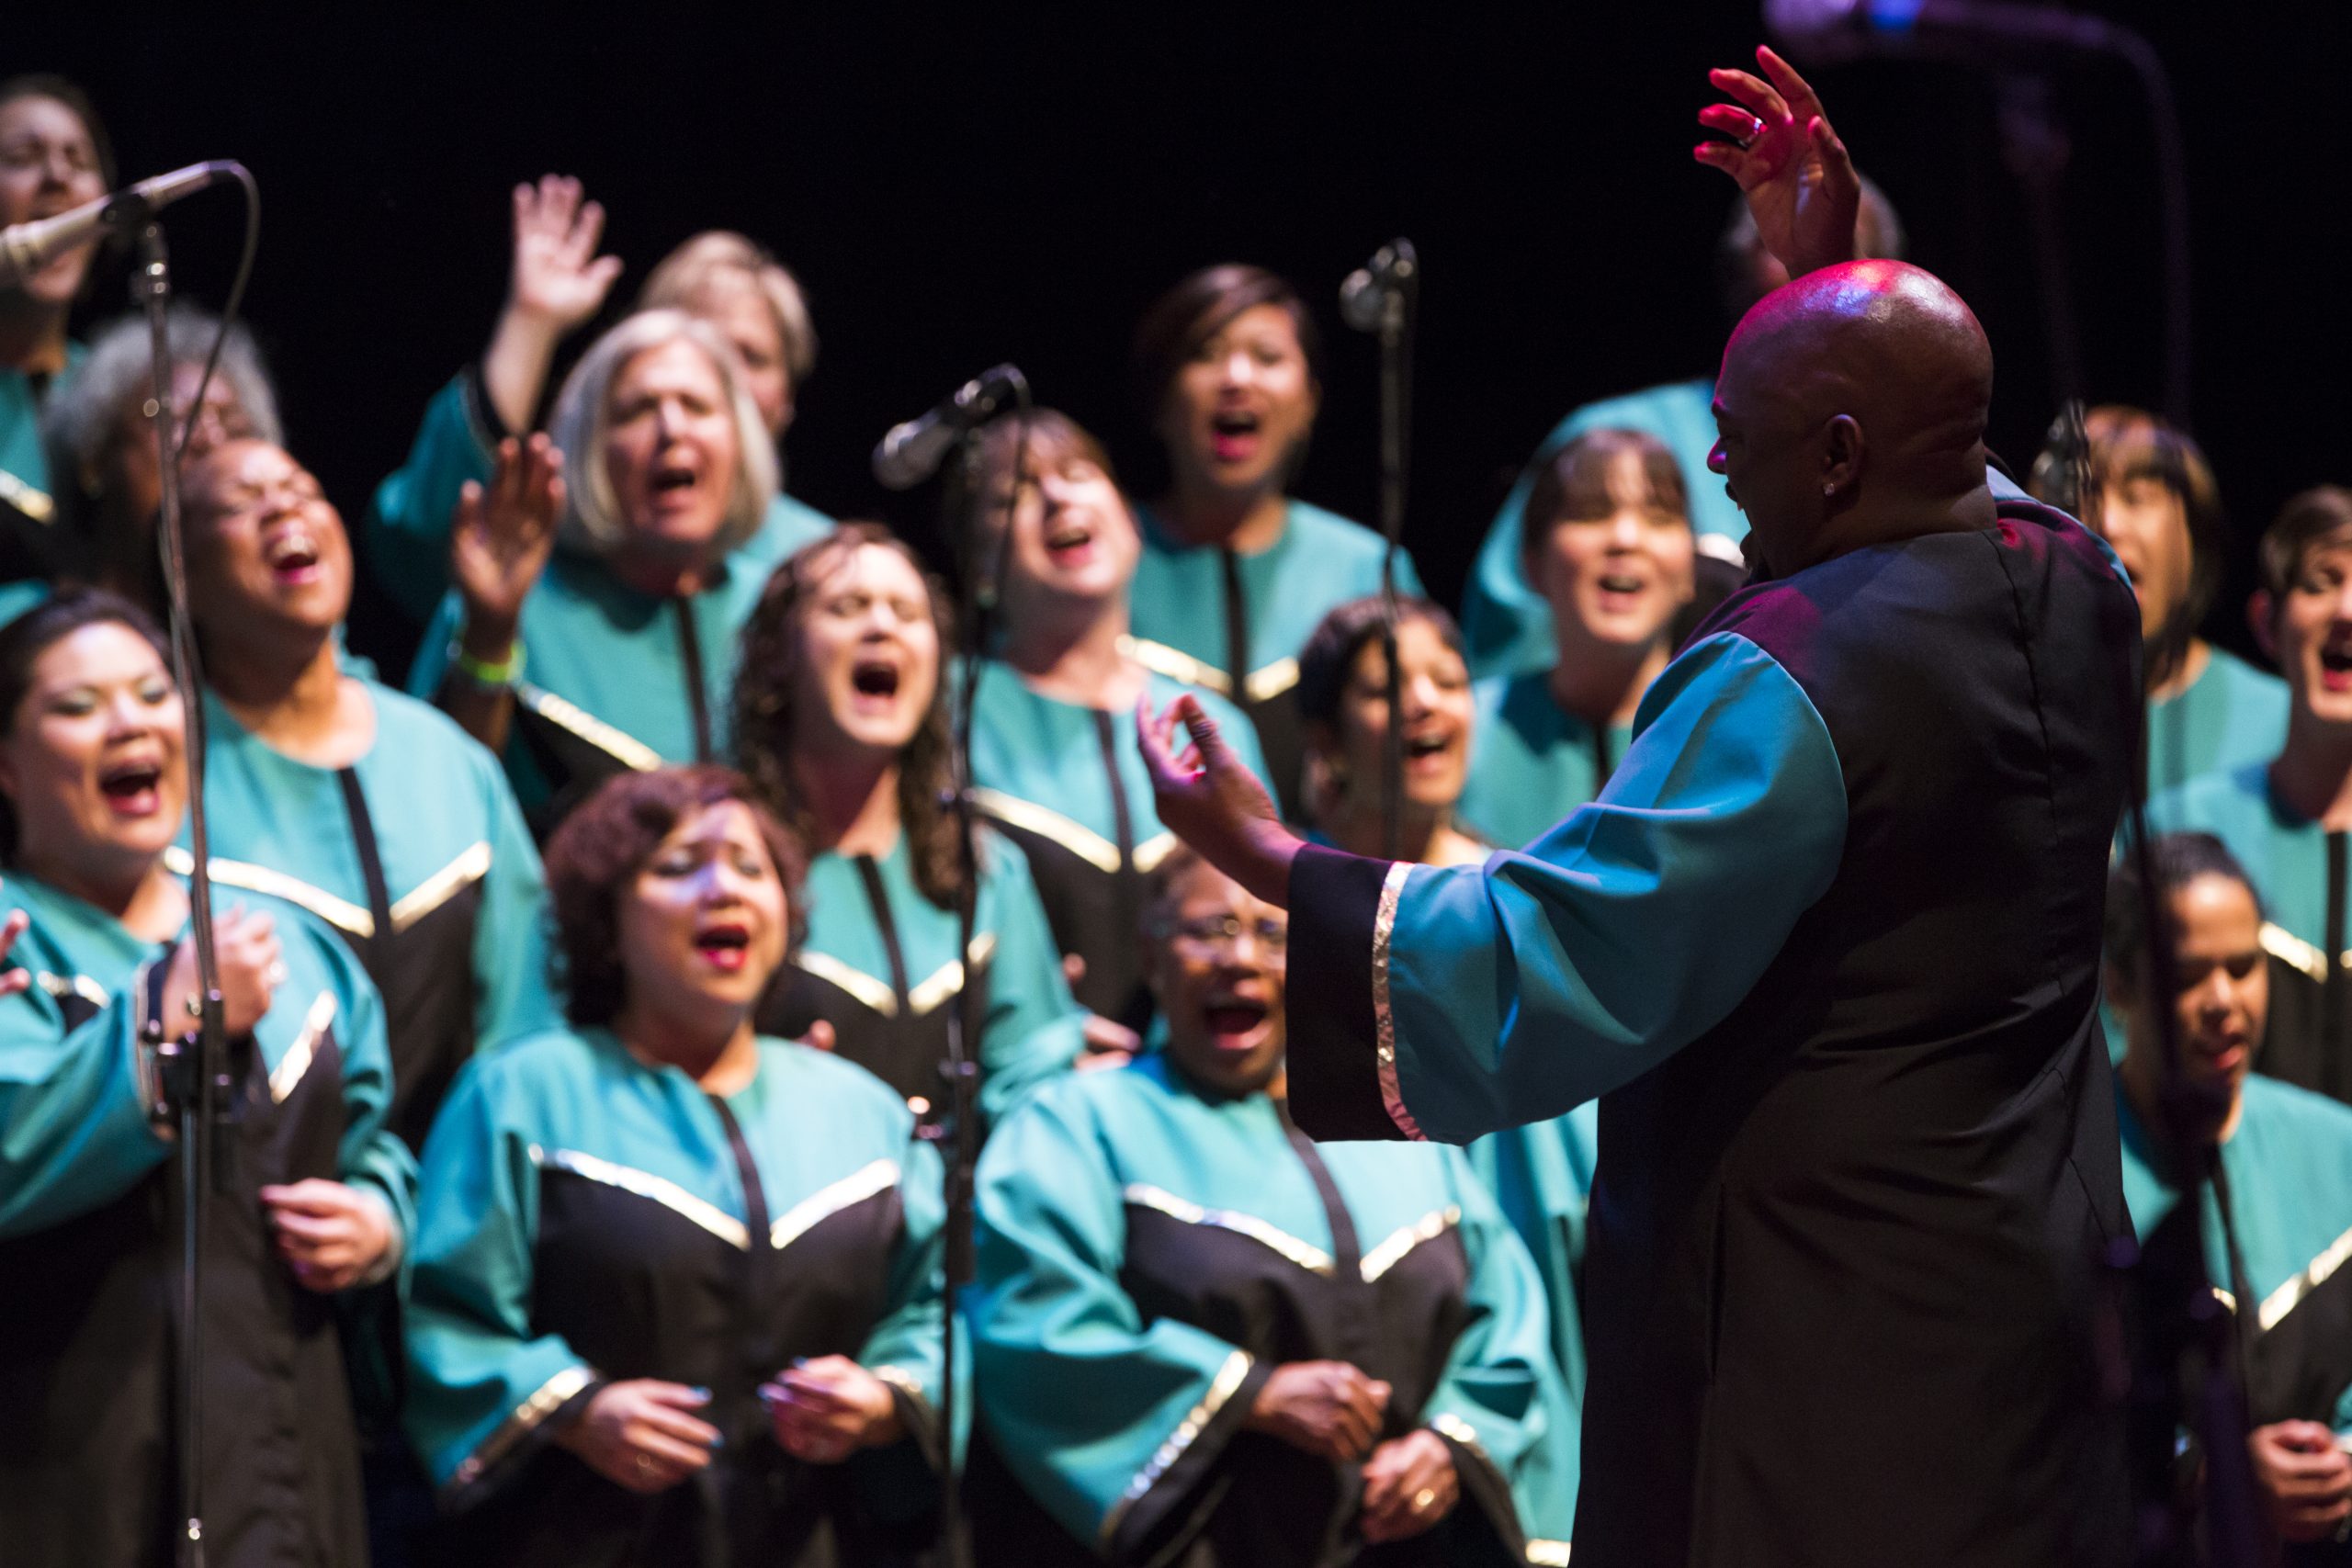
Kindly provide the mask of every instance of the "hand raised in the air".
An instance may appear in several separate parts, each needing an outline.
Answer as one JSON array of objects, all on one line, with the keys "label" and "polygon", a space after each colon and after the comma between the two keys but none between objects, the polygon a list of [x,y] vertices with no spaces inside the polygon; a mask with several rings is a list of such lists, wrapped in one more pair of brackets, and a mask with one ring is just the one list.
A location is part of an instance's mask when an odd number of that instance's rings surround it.
[{"label": "hand raised in the air", "polygon": [[1856,228],[1860,204],[1860,178],[1810,85],[1770,48],[1759,47],[1756,56],[1764,76],[1738,69],[1711,70],[1710,83],[1735,102],[1713,104],[1699,112],[1699,122],[1728,141],[1705,141],[1693,148],[1696,160],[1731,175],[1744,192],[1761,243],[1795,276],[1856,257]]},{"label": "hand raised in the air", "polygon": [[623,266],[619,257],[595,255],[605,217],[600,203],[582,200],[582,184],[575,178],[548,174],[536,184],[517,184],[513,192],[513,254],[508,310],[537,321],[558,334],[570,332],[597,313]]},{"label": "hand raised in the air", "polygon": [[500,444],[495,469],[488,487],[468,480],[452,512],[451,571],[463,601],[469,651],[495,660],[513,640],[524,603],[547,565],[566,501],[561,454],[542,433],[521,444],[510,437]]},{"label": "hand raised in the air", "polygon": [[[1265,903],[1287,908],[1289,870],[1303,841],[1283,826],[1276,807],[1261,783],[1225,741],[1195,696],[1185,694],[1155,716],[1147,698],[1137,704],[1138,745],[1153,784],[1156,808],[1162,822],[1202,856]],[[1177,735],[1181,721],[1186,737]]]}]

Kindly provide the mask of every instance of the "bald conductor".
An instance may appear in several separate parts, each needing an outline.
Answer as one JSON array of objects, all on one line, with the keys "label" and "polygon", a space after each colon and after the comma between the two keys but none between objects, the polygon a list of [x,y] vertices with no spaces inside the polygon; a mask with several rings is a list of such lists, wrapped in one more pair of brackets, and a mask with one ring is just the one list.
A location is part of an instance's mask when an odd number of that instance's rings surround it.
[{"label": "bald conductor", "polygon": [[[1584,1288],[1590,1366],[1575,1559],[1579,1567],[2120,1563],[2128,1532],[2120,1417],[2101,1396],[2092,1334],[2102,1247],[2127,1233],[2108,1060],[2096,1013],[2103,875],[2139,726],[2137,609],[2104,547],[2064,514],[1989,491],[1984,435],[1993,360],[1973,314],[1929,273],[1892,262],[1812,266],[1751,310],[1728,343],[1717,388],[1718,467],[1750,521],[1754,578],[1701,626],[1643,702],[1634,742],[1604,793],[1523,851],[1452,870],[1387,863],[1299,844],[1188,702],[1143,725],[1163,819],[1255,894],[1291,908],[1291,1111],[1314,1137],[1467,1139],[1600,1098],[1600,1155]],[[1843,164],[1803,84],[1768,55],[1770,103],[1717,74],[1758,128]],[[1752,206],[1797,176],[1739,166]]]}]

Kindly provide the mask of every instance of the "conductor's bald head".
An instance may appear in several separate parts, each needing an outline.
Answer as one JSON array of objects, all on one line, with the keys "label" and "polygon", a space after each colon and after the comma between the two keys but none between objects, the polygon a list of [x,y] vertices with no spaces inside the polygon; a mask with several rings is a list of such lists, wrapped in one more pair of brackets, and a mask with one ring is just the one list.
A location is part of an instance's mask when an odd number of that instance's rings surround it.
[{"label": "conductor's bald head", "polygon": [[1983,440],[1992,385],[1992,354],[1980,324],[1959,296],[1930,273],[1897,261],[1861,261],[1816,270],[1769,294],[1743,317],[1727,345],[1714,399],[1720,438],[1710,461],[1750,521],[1752,554],[1770,575],[1781,576],[1860,546],[1936,531],[1992,525]]}]

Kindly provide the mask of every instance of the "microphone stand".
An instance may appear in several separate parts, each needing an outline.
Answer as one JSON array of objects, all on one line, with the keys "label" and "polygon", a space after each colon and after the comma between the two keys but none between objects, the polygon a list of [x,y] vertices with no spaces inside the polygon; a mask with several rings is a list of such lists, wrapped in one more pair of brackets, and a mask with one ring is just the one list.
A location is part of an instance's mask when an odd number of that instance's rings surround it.
[{"label": "microphone stand", "polygon": [[1383,745],[1382,818],[1385,853],[1393,860],[1402,853],[1404,743],[1396,582],[1407,492],[1411,359],[1419,277],[1416,252],[1408,240],[1399,237],[1388,248],[1394,259],[1378,284],[1378,315],[1373,325],[1380,348],[1380,523],[1385,544],[1381,572],[1382,623],[1381,642],[1385,668],[1386,725]]},{"label": "microphone stand", "polygon": [[1027,451],[1031,390],[1025,378],[1014,366],[999,369],[1012,382],[1017,408],[1012,476],[996,547],[984,569],[980,558],[982,510],[988,503],[980,481],[980,425],[973,423],[960,435],[957,459],[961,465],[963,515],[947,520],[959,570],[957,640],[960,667],[951,710],[948,804],[954,818],[960,872],[956,908],[961,983],[947,1021],[947,1057],[941,1069],[947,1085],[948,1113],[944,1127],[934,1122],[927,1131],[943,1148],[945,1185],[944,1295],[945,1310],[941,1399],[943,1452],[941,1532],[944,1560],[953,1568],[962,1568],[967,1557],[958,1481],[953,1461],[958,1396],[956,1312],[963,1292],[974,1279],[974,1174],[978,1150],[976,1046],[980,1033],[979,993],[971,972],[978,884],[978,811],[971,783],[971,729],[980,664],[989,645],[990,613],[1011,557],[1012,517]]}]

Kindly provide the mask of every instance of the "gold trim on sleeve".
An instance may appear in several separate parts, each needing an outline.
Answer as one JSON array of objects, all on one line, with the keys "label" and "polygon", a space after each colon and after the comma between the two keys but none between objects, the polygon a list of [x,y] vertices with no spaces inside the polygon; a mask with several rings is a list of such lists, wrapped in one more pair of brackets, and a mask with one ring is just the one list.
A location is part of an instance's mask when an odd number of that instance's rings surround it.
[{"label": "gold trim on sleeve", "polygon": [[1390,981],[1391,942],[1403,890],[1412,869],[1410,862],[1393,862],[1384,878],[1375,920],[1371,962],[1376,1040],[1377,1072],[1384,1106],[1393,1123],[1410,1139],[1425,1142],[1425,1136],[1402,1100],[1396,1058],[1396,1028],[1391,1004]]},{"label": "gold trim on sleeve", "polygon": [[54,514],[53,496],[4,469],[0,469],[0,501],[10,504],[36,524],[47,525],[53,522]]},{"label": "gold trim on sleeve", "polygon": [[1532,1568],[1567,1568],[1571,1556],[1571,1542],[1537,1538],[1531,1538],[1526,1544],[1526,1560]]},{"label": "gold trim on sleeve", "polygon": [[928,1409],[928,1396],[922,1381],[915,1373],[899,1366],[885,1364],[867,1369],[873,1377],[904,1393],[922,1406]]},{"label": "gold trim on sleeve", "polygon": [[[210,876],[215,883],[277,897],[308,910],[354,936],[368,940],[375,935],[375,924],[370,911],[286,874],[266,866],[215,857],[210,862]],[[165,868],[179,876],[188,876],[194,869],[193,856],[184,848],[174,844],[164,852]]]},{"label": "gold trim on sleeve", "polygon": [[1362,1257],[1361,1277],[1368,1283],[1378,1280],[1418,1247],[1439,1237],[1460,1223],[1461,1210],[1450,1204],[1392,1234]]},{"label": "gold trim on sleeve", "polygon": [[772,1224],[770,1236],[771,1249],[781,1250],[824,1219],[896,1185],[900,1176],[899,1167],[891,1159],[877,1159],[859,1170],[831,1184],[797,1202]]},{"label": "gold trim on sleeve", "polygon": [[478,840],[390,906],[390,913],[394,931],[402,931],[447,902],[464,886],[487,875],[492,863],[492,850],[488,840]]},{"label": "gold trim on sleeve", "polygon": [[1148,1494],[1166,1472],[1174,1465],[1246,1380],[1253,1361],[1246,1352],[1235,1350],[1225,1361],[1204,1395],[1139,1471],[1104,1516],[1098,1536],[1106,1546],[1114,1539],[1117,1528],[1134,1504]]},{"label": "gold trim on sleeve", "polygon": [[111,1004],[113,998],[106,988],[89,976],[79,975],[65,976],[44,971],[35,976],[36,982],[53,998],[61,1002],[69,998],[75,998],[103,1009]]},{"label": "gold trim on sleeve", "polygon": [[2314,980],[2324,981],[2327,967],[2324,951],[2272,922],[2265,922],[2260,929],[2259,938],[2262,947],[2270,953]]},{"label": "gold trim on sleeve", "polygon": [[1163,831],[1136,845],[1133,854],[1133,862],[1137,872],[1148,874],[1156,871],[1180,845],[1181,840],[1171,831]]},{"label": "gold trim on sleeve", "polygon": [[515,1450],[537,1427],[594,1381],[596,1375],[586,1366],[573,1366],[557,1373],[530,1395],[458,1466],[451,1478],[452,1486],[469,1485]]},{"label": "gold trim on sleeve", "polygon": [[636,771],[653,772],[665,765],[660,754],[641,741],[563,698],[538,686],[520,682],[514,689],[514,697],[535,715],[570,732]]},{"label": "gold trim on sleeve", "polygon": [[2267,1333],[2298,1306],[2305,1297],[2324,1285],[2352,1256],[2352,1230],[2346,1231],[2312,1259],[2302,1271],[2287,1280],[2262,1302],[2257,1312],[2257,1322],[2261,1330]]},{"label": "gold trim on sleeve", "polygon": [[976,787],[970,793],[978,808],[1008,827],[1026,831],[1056,842],[1104,874],[1116,874],[1121,868],[1121,856],[1114,842],[1055,810],[992,788]]},{"label": "gold trim on sleeve", "polygon": [[1299,1267],[1318,1275],[1329,1276],[1335,1270],[1335,1261],[1328,1253],[1254,1216],[1227,1210],[1213,1210],[1183,1199],[1150,1184],[1136,1183],[1125,1187],[1123,1196],[1126,1201],[1152,1210],[1188,1224],[1211,1226],[1229,1231],[1261,1244]]},{"label": "gold trim on sleeve", "polygon": [[337,1013],[337,1000],[331,991],[321,991],[309,1009],[300,1032],[269,1076],[269,1087],[273,1100],[282,1104],[302,1079],[312,1062],[317,1048]]},{"label": "gold trim on sleeve", "polygon": [[867,1009],[885,1017],[894,1017],[898,1010],[897,997],[888,983],[857,969],[827,953],[805,948],[792,959],[804,973],[834,986]]},{"label": "gold trim on sleeve", "polygon": [[535,1145],[529,1149],[533,1164],[543,1169],[558,1169],[642,1197],[664,1206],[737,1249],[749,1250],[749,1236],[745,1224],[670,1180],[576,1151],[543,1148]]},{"label": "gold trim on sleeve", "polygon": [[1296,685],[1300,673],[1299,661],[1294,657],[1286,657],[1247,675],[1243,683],[1245,699],[1254,704],[1266,702]]},{"label": "gold trim on sleeve", "polygon": [[1121,638],[1119,652],[1147,669],[1181,682],[1198,686],[1229,697],[1233,682],[1227,672],[1164,643],[1131,636]]},{"label": "gold trim on sleeve", "polygon": [[[965,964],[952,960],[922,982],[910,988],[909,1000],[910,1011],[918,1016],[928,1013],[959,992],[965,982]],[[994,932],[981,932],[975,937],[969,950],[972,968],[978,969],[987,964],[994,949],[996,939]]]}]

